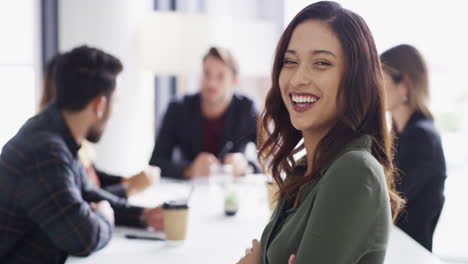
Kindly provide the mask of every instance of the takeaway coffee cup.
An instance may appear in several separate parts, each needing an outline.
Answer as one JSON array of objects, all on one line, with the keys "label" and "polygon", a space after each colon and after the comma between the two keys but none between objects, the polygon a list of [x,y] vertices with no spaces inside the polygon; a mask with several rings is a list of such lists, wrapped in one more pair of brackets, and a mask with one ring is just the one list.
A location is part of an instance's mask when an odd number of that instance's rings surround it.
[{"label": "takeaway coffee cup", "polygon": [[187,231],[188,220],[189,208],[187,203],[179,203],[170,201],[172,202],[167,202],[163,204],[164,223],[164,227],[166,235],[166,240],[173,241],[182,241],[186,239]]}]

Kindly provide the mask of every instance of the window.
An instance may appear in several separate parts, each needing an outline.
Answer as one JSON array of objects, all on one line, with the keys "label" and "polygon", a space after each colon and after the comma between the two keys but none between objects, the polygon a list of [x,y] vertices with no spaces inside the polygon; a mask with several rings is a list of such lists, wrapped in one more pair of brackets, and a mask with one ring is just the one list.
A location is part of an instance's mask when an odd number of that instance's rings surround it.
[{"label": "window", "polygon": [[37,70],[36,55],[38,51],[38,42],[36,41],[38,33],[37,20],[37,8],[36,1],[22,0],[17,1],[4,1],[0,2],[0,31],[2,34],[2,40],[0,44],[0,149],[17,131],[25,121],[35,113],[36,107],[36,99],[35,95],[37,80]]}]

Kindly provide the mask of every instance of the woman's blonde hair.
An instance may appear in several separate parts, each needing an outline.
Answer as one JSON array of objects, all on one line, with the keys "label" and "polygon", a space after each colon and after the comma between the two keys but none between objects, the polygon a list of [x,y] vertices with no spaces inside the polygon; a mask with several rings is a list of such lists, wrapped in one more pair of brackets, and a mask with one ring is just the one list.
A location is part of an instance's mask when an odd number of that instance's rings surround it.
[{"label": "woman's blonde hair", "polygon": [[428,70],[424,59],[419,51],[414,46],[403,44],[385,51],[380,57],[383,65],[383,69],[391,76],[394,82],[398,83],[402,81],[406,78],[408,82],[408,104],[411,108],[429,118],[434,118],[429,108],[429,102],[430,94],[429,89]]}]

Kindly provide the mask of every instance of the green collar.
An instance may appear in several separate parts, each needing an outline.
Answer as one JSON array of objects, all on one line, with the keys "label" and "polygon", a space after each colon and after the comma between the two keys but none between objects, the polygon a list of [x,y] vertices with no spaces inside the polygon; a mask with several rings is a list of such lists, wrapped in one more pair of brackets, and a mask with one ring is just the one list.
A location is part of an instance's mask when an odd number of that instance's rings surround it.
[{"label": "green collar", "polygon": [[[321,176],[317,183],[311,182],[303,186],[300,192],[299,197],[299,204],[303,202],[303,201],[309,193],[311,188],[313,188],[322,178],[322,177],[331,165],[336,160],[344,154],[350,151],[355,150],[365,150],[371,153],[372,140],[370,136],[366,135],[362,135],[354,139],[343,147],[343,148],[330,163],[321,170],[320,175]],[[307,163],[305,158],[301,158],[297,163],[297,165],[292,174],[300,175],[298,174],[304,174],[307,169]]]},{"label": "green collar", "polygon": [[[343,147],[343,149],[339,151],[334,160],[329,164],[322,169],[321,174],[322,176],[331,164],[335,160],[344,154],[352,150],[362,149],[371,152],[372,140],[370,136],[366,135],[362,135],[354,139]],[[307,161],[305,156],[304,156],[297,161],[297,165],[294,171],[297,169],[301,168],[301,170],[307,168]]]}]

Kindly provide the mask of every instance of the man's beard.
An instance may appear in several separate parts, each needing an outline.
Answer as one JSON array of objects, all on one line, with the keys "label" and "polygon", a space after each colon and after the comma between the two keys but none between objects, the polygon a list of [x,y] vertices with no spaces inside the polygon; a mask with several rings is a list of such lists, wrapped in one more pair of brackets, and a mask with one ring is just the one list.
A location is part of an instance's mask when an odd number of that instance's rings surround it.
[{"label": "man's beard", "polygon": [[98,143],[100,140],[104,131],[110,116],[110,108],[109,105],[105,111],[104,115],[101,120],[97,121],[89,130],[86,136],[86,140],[87,140],[92,143]]},{"label": "man's beard", "polygon": [[100,140],[103,133],[103,129],[95,129],[91,128],[86,137],[86,140],[92,143],[98,143]]}]

